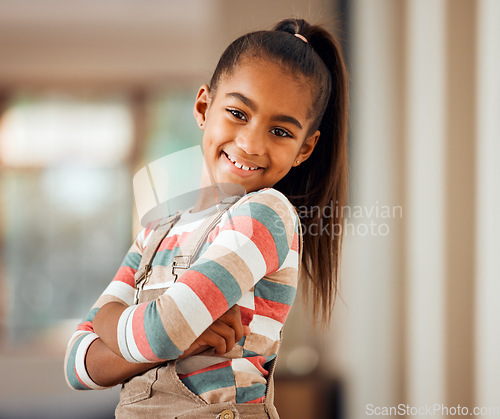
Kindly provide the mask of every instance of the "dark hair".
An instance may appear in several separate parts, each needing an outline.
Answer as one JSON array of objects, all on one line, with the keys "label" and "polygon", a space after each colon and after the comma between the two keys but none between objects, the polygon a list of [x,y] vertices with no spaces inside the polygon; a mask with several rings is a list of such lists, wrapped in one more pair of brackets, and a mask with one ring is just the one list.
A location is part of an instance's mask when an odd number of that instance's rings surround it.
[{"label": "dark hair", "polygon": [[[273,187],[286,195],[299,211],[304,232],[303,273],[308,279],[301,281],[305,295],[313,299],[313,318],[317,318],[320,313],[323,326],[329,323],[337,292],[344,217],[341,210],[346,204],[348,192],[347,131],[348,127],[348,77],[339,42],[321,26],[311,25],[302,19],[287,19],[280,22],[270,31],[261,31],[249,33],[236,39],[223,53],[215,70],[210,83],[211,95],[215,94],[219,82],[223,76],[230,75],[242,58],[255,57],[273,61],[295,74],[304,76],[311,86],[314,108],[310,110],[313,122],[308,136],[320,129],[320,137],[311,156],[298,166],[294,167]],[[326,224],[328,234],[313,234],[313,227],[321,231]],[[333,213],[326,216],[324,209],[329,205],[335,205]],[[307,39],[307,43],[294,35],[299,34]]]}]

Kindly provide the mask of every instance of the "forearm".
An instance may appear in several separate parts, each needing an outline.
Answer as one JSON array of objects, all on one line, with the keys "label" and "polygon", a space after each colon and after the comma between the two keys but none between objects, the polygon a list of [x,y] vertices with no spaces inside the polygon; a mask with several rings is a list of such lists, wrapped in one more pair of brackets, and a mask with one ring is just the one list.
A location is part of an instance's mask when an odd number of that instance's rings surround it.
[{"label": "forearm", "polygon": [[116,302],[112,302],[106,304],[100,308],[93,320],[93,327],[95,332],[100,338],[105,346],[117,356],[125,361],[121,355],[117,338],[117,328],[120,317],[127,307],[128,306]]},{"label": "forearm", "polygon": [[143,364],[137,363],[130,363],[110,350],[104,342],[100,339],[96,339],[90,346],[87,353],[85,362],[88,374],[93,381],[98,385],[104,387],[111,387],[121,383],[130,378],[161,364],[161,362],[157,363],[147,363]]},{"label": "forearm", "polygon": [[[115,302],[104,304],[98,311],[93,320],[93,327],[96,334],[100,337],[102,341],[113,353],[131,363],[156,363],[178,358],[195,341],[196,337],[195,335],[183,351],[171,343],[170,338],[166,335],[158,316],[150,316],[144,323],[141,317],[141,323],[134,321],[132,313],[138,310],[142,313],[147,309],[147,305],[143,304],[136,306],[128,306]],[[153,335],[160,334],[167,339],[165,345],[160,344],[160,348],[157,355],[150,349],[147,335],[151,336],[151,332]]]}]

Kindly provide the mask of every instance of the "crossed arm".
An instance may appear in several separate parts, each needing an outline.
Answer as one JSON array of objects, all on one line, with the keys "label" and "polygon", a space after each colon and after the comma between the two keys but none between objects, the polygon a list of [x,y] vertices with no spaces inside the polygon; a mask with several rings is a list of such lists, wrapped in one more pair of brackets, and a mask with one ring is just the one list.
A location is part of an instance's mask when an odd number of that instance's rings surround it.
[{"label": "crossed arm", "polygon": [[[116,302],[112,302],[103,306],[96,315],[93,322],[94,330],[100,336],[91,345],[88,350],[85,362],[88,373],[94,382],[100,386],[107,387],[116,385],[132,377],[161,364],[164,362],[152,363],[130,363],[121,356],[117,340],[117,326],[120,316],[128,306]],[[242,325],[239,306],[234,305],[202,333],[194,342],[179,358],[184,358],[201,352],[212,347],[219,356],[229,352],[241,338],[249,333],[249,327]]]},{"label": "crossed arm", "polygon": [[[265,190],[251,196],[233,211],[231,220],[222,227],[212,243],[199,260],[157,301],[129,308],[133,275],[142,244],[133,245],[115,278],[101,296],[73,336],[67,349],[65,366],[68,383],[72,388],[83,389],[112,386],[170,359],[183,358],[213,346],[219,356],[231,350],[245,334],[236,302],[253,287],[257,279],[277,271],[284,265],[292,267],[297,250],[297,217],[286,199],[274,190]],[[267,285],[263,286],[266,292],[290,296],[279,302],[287,307],[293,300],[294,286],[285,285],[281,286],[265,281]],[[120,348],[118,348],[117,331],[120,330]],[[264,297],[259,296],[259,301],[267,301]]]}]

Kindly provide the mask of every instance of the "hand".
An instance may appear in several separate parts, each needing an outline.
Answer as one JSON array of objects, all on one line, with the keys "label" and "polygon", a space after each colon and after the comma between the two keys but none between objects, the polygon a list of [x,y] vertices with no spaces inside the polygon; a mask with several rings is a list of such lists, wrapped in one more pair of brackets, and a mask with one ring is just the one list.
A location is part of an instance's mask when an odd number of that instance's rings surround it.
[{"label": "hand", "polygon": [[240,341],[242,337],[250,334],[250,327],[242,325],[241,319],[240,310],[238,305],[234,305],[225,313],[205,330],[195,341],[179,358],[182,359],[199,353],[210,348],[215,348],[215,354],[220,356],[232,350],[236,343]]}]

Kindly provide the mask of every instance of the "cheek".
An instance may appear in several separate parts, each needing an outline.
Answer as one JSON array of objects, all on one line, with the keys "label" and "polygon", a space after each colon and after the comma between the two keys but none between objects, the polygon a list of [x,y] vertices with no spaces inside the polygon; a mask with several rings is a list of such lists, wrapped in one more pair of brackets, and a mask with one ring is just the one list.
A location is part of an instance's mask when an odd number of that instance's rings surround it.
[{"label": "cheek", "polygon": [[203,152],[208,156],[213,153],[217,147],[217,140],[218,136],[214,134],[213,130],[212,130],[207,127],[203,133],[202,142],[203,148]]},{"label": "cheek", "polygon": [[291,169],[296,159],[298,152],[293,146],[289,148],[274,152],[274,161],[277,168],[279,168],[280,172],[286,173]]},{"label": "cheek", "polygon": [[227,141],[228,133],[228,129],[225,125],[223,120],[216,120],[218,121],[211,120],[209,124],[205,128],[203,135],[203,140],[204,148],[211,149],[209,148],[217,147]]}]

